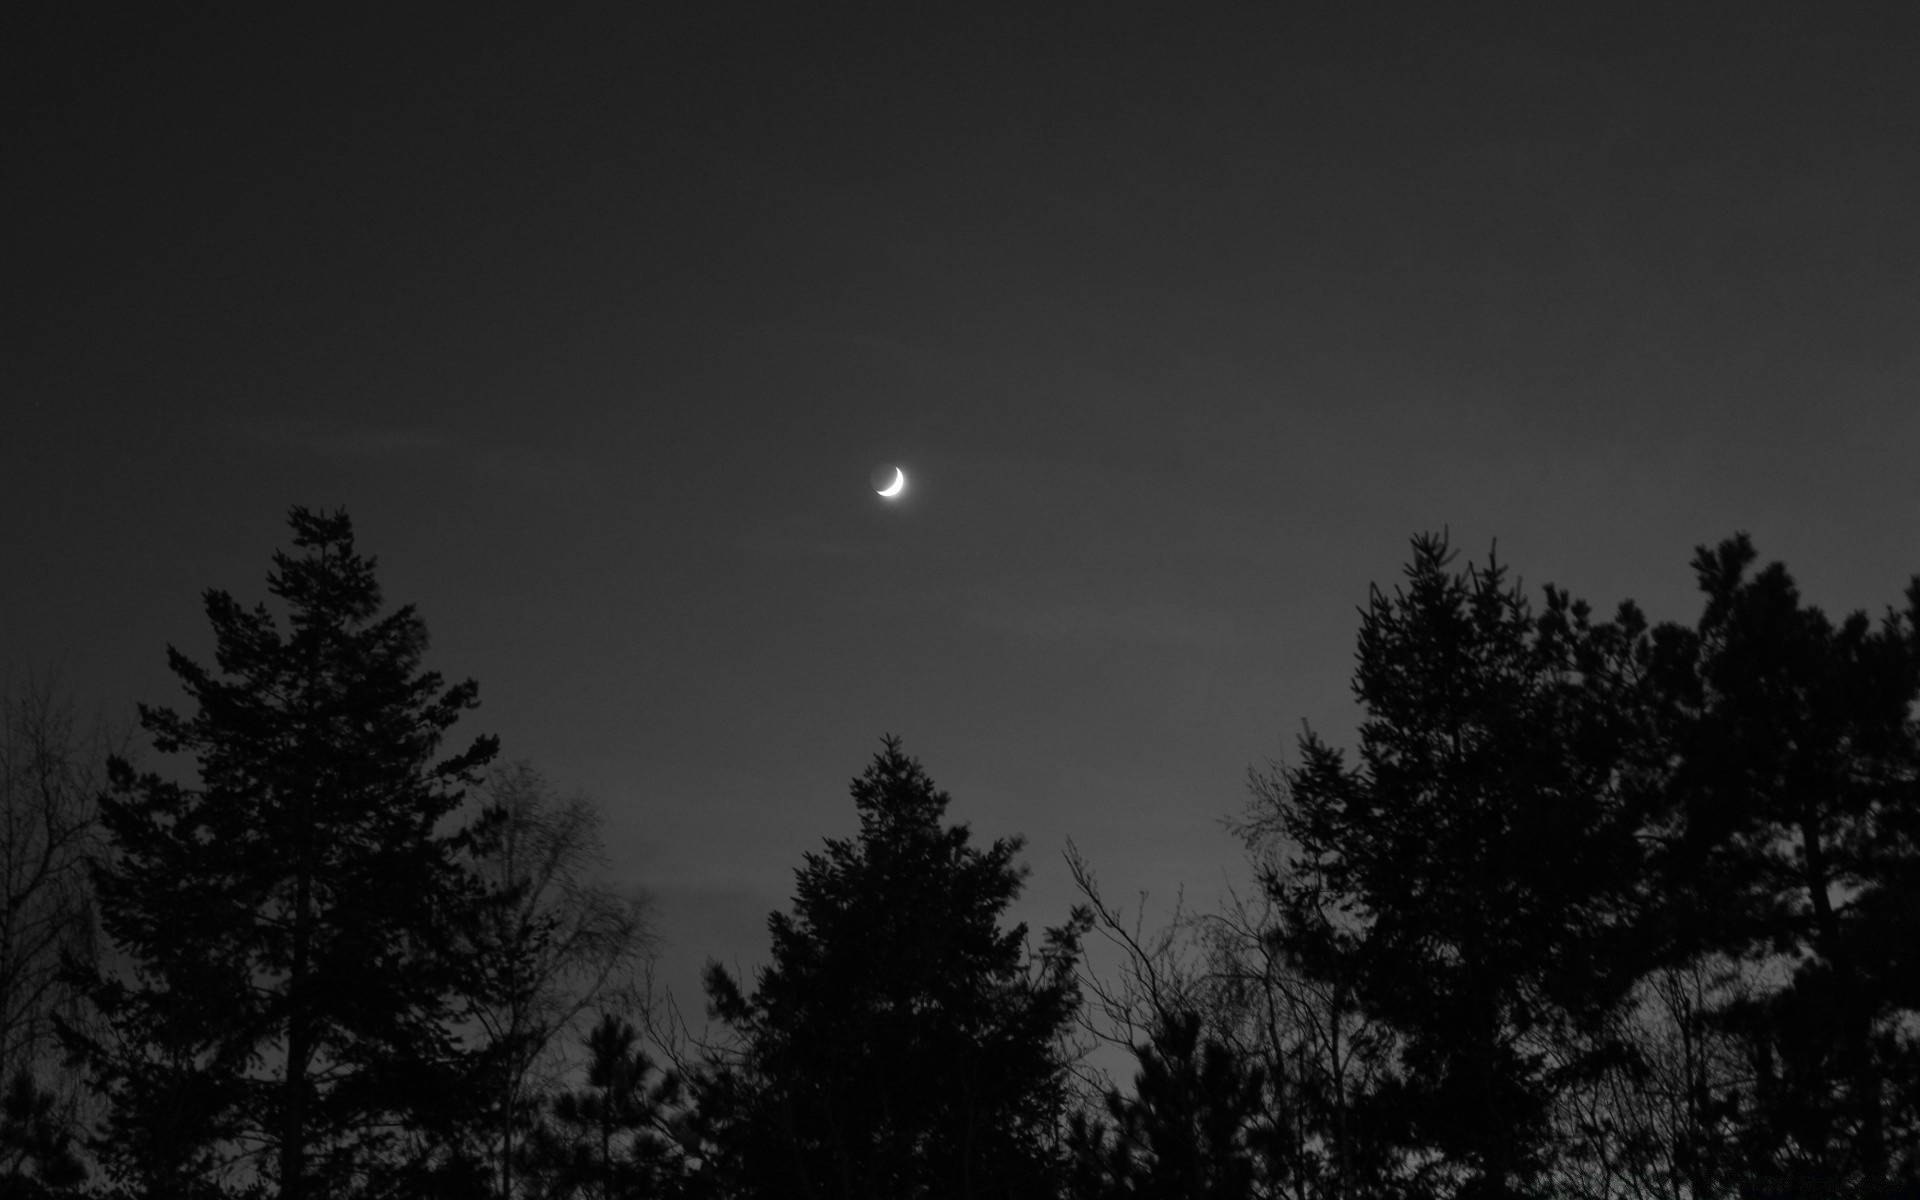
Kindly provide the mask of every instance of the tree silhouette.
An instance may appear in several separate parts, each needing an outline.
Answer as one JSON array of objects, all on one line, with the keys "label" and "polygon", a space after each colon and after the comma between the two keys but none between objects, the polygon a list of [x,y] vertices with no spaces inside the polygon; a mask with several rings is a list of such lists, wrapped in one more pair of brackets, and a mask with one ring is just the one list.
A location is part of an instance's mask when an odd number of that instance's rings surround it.
[{"label": "tree silhouette", "polygon": [[650,946],[644,895],[614,889],[594,877],[604,866],[597,807],[585,797],[562,797],[525,761],[490,770],[486,782],[487,821],[473,848],[474,866],[489,896],[472,948],[481,983],[472,1010],[487,1039],[491,1154],[500,1195],[512,1196],[516,1142],[533,1120],[538,1094],[559,1074],[562,1037],[576,1030],[591,1007],[617,999],[631,988],[636,964]]},{"label": "tree silhouette", "polygon": [[1020,1197],[1054,1195],[1059,1173],[1055,1146],[1066,1100],[1062,1039],[1079,1002],[1072,972],[1084,923],[1052,930],[1039,956],[1026,955],[1024,925],[1002,930],[998,920],[1020,889],[1019,839],[1000,839],[984,850],[972,846],[968,828],[941,824],[949,800],[891,736],[852,789],[862,828],[856,840],[832,839],[798,871],[793,913],[771,916],[772,960],[750,995],[718,964],[709,964],[707,982],[712,1011],[742,1039],[742,1055],[699,1082],[704,1115],[714,1129],[723,1167],[746,1196]]},{"label": "tree silhouette", "polygon": [[114,762],[101,816],[114,853],[94,874],[102,923],[130,970],[92,973],[86,984],[108,1030],[97,1036],[69,1028],[69,1042],[103,1080],[113,1108],[101,1149],[127,1182],[171,1194],[212,1191],[220,1181],[272,1176],[282,1197],[340,1194],[351,1181],[375,1187],[382,1154],[398,1147],[402,1127],[415,1139],[449,1129],[468,1099],[467,1063],[452,1028],[469,982],[460,950],[479,892],[459,863],[464,836],[439,830],[496,746],[490,737],[436,763],[439,742],[477,696],[472,681],[451,687],[419,668],[427,633],[411,606],[383,615],[373,561],[355,553],[348,516],[293,508],[290,519],[298,555],[276,554],[268,590],[286,604],[290,629],[284,636],[264,604],[248,611],[222,591],[207,592],[218,674],[169,649],[169,663],[197,708],[189,715],[141,706],[141,721],[161,753],[192,755],[197,787]]},{"label": "tree silhouette", "polygon": [[25,1189],[27,1177],[67,1179],[72,1159],[66,1145],[80,1097],[77,1082],[58,1068],[54,1018],[73,1014],[77,996],[62,977],[62,961],[92,962],[96,930],[84,863],[96,848],[95,803],[109,746],[101,728],[83,729],[70,702],[60,695],[52,676],[28,674],[22,682],[0,681],[0,1082],[7,1087],[4,1116],[0,1118],[0,1197],[10,1188]]},{"label": "tree silhouette", "polygon": [[[1407,1143],[1400,1114],[1381,1103],[1392,1082],[1392,1032],[1359,1012],[1349,979],[1326,973],[1352,960],[1320,957],[1318,978],[1304,972],[1288,948],[1328,925],[1325,914],[1311,914],[1317,925],[1305,928],[1275,900],[1275,823],[1285,810],[1285,794],[1257,775],[1254,802],[1232,828],[1242,840],[1257,878],[1274,884],[1247,898],[1231,891],[1215,913],[1189,913],[1177,907],[1169,926],[1148,936],[1137,912],[1131,920],[1103,897],[1091,868],[1069,842],[1068,863],[1098,932],[1120,956],[1115,978],[1082,973],[1105,1038],[1151,1049],[1155,1030],[1178,1027],[1185,1013],[1197,1014],[1204,1038],[1232,1051],[1249,1074],[1257,1067],[1266,1090],[1254,1122],[1259,1136],[1248,1138],[1257,1195],[1285,1193],[1298,1198],[1399,1196],[1406,1193],[1400,1151]],[[1133,1173],[1133,1147],[1097,1112],[1076,1113],[1068,1137],[1073,1163],[1072,1196],[1105,1196]]]},{"label": "tree silhouette", "polygon": [[59,1096],[39,1086],[31,1073],[23,1070],[13,1075],[0,1099],[0,1200],[39,1200],[69,1193],[86,1178],[86,1169],[78,1157],[71,1120]]},{"label": "tree silhouette", "polygon": [[1778,562],[1750,575],[1757,553],[1742,534],[1698,553],[1693,564],[1707,604],[1696,627],[1662,626],[1654,663],[1672,757],[1673,826],[1663,863],[1666,886],[1688,918],[1677,932],[1688,952],[1791,963],[1786,986],[1726,1008],[1717,1015],[1750,1049],[1753,1081],[1742,1143],[1747,1172],[1805,1190],[1840,1182],[1868,1196],[1920,1173],[1920,1109],[1909,1081],[1920,1076],[1920,1044],[1910,1023],[1920,1009],[1920,739],[1913,715],[1920,696],[1920,578],[1908,589],[1906,612],[1890,612],[1877,628],[1859,611],[1837,624],[1801,600],[1792,579]]},{"label": "tree silhouette", "polygon": [[1252,1200],[1262,1161],[1273,1158],[1273,1131],[1263,1068],[1240,1058],[1230,1047],[1213,1038],[1202,1038],[1200,1014],[1185,1011],[1157,1021],[1148,1044],[1134,1048],[1139,1067],[1131,1097],[1112,1091],[1107,1102],[1127,1158],[1116,1174],[1117,1195],[1149,1200]]},{"label": "tree silhouette", "polygon": [[1362,1007],[1400,1033],[1401,1075],[1394,1090],[1377,1098],[1376,1114],[1402,1112],[1415,1150],[1427,1146],[1465,1169],[1458,1196],[1503,1197],[1537,1194],[1553,1148],[1548,1116],[1556,1086],[1604,1063],[1606,1019],[1644,968],[1645,949],[1634,933],[1643,876],[1638,838],[1648,801],[1628,781],[1640,741],[1634,692],[1645,621],[1627,604],[1614,622],[1595,625],[1586,606],[1549,587],[1545,611],[1536,617],[1496,561],[1455,575],[1445,539],[1430,535],[1416,539],[1405,586],[1389,595],[1375,588],[1361,627],[1355,690],[1366,711],[1356,768],[1312,733],[1301,739],[1301,763],[1270,782],[1295,851],[1273,884],[1289,916],[1279,937],[1310,975],[1350,982]]},{"label": "tree silhouette", "polygon": [[640,1200],[677,1194],[683,1172],[676,1141],[668,1132],[682,1093],[679,1077],[661,1073],[639,1045],[639,1035],[631,1024],[609,1013],[584,1038],[590,1056],[585,1086],[558,1096],[552,1106],[552,1120],[537,1128],[528,1148],[529,1176],[541,1183],[540,1196],[556,1199],[579,1196],[600,1200]]}]

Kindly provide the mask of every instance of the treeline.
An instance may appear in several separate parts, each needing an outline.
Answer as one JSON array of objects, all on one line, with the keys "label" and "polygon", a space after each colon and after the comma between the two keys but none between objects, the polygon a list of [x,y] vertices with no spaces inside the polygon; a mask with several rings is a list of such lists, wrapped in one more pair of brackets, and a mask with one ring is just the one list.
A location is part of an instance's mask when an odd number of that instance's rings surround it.
[{"label": "treeline", "polygon": [[[591,802],[563,796],[489,738],[446,744],[478,693],[424,669],[425,627],[410,607],[389,612],[345,515],[293,510],[293,544],[268,577],[285,619],[209,591],[215,665],[168,652],[192,709],[140,708],[144,753],[82,728],[43,681],[7,693],[0,757],[5,908],[0,915],[0,1196],[238,1197],[1185,1198],[1890,1197],[1920,1192],[1920,580],[1900,610],[1832,622],[1738,537],[1694,560],[1705,604],[1696,623],[1653,625],[1629,602],[1607,619],[1552,587],[1537,611],[1494,561],[1458,569],[1443,538],[1417,538],[1401,585],[1374,591],[1361,623],[1354,688],[1365,715],[1351,756],[1307,733],[1292,760],[1257,771],[1238,834],[1257,871],[1252,891],[1152,930],[1107,901],[1086,861],[1069,854],[1085,902],[1037,937],[1003,919],[1024,881],[1018,837],[978,845],[921,766],[891,737],[851,788],[861,830],[804,858],[790,910],[770,916],[770,964],[748,980],[708,967],[705,1026],[691,1030],[646,985],[651,943],[644,895],[608,883]],[[1089,1066],[1101,1038],[1129,1047],[1135,1066],[1124,1089]],[[1097,936],[1120,950],[1117,971],[1091,972],[1083,950]]]},{"label": "treeline", "polygon": [[1695,625],[1653,625],[1629,602],[1607,621],[1553,587],[1537,613],[1495,562],[1455,572],[1444,540],[1421,537],[1395,590],[1374,590],[1361,622],[1354,690],[1365,711],[1353,760],[1309,732],[1293,761],[1256,773],[1241,836],[1258,867],[1259,891],[1148,939],[1103,903],[1084,864],[1075,865],[1101,926],[1127,953],[1128,969],[1094,999],[1144,1047],[1135,1097],[1109,1096],[1106,1120],[1076,1128],[1077,1145],[1112,1161],[1086,1195],[1389,1197],[1839,1197],[1920,1195],[1920,642],[1920,580],[1878,624],[1857,613],[1837,624],[1802,601],[1781,565],[1754,572],[1755,550],[1739,536],[1694,559],[1705,606]]}]

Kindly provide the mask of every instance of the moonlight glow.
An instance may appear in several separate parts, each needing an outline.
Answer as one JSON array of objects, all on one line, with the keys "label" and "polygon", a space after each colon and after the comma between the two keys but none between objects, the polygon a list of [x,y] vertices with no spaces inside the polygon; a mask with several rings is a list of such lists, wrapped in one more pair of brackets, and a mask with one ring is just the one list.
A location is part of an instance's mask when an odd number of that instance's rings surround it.
[{"label": "moonlight glow", "polygon": [[875,489],[880,496],[890,499],[898,498],[906,488],[906,476],[901,468],[890,468],[893,478],[883,485],[881,481],[885,476],[888,469],[884,468],[876,472]]}]

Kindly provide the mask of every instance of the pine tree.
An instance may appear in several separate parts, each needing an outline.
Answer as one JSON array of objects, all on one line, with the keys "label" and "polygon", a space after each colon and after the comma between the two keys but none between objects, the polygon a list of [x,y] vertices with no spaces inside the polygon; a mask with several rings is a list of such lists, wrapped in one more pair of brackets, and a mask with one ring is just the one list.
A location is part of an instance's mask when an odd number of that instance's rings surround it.
[{"label": "pine tree", "polygon": [[1403,1114],[1411,1149],[1438,1150],[1461,1174],[1463,1198],[1537,1195],[1551,1152],[1549,1114],[1554,1087],[1604,1062],[1606,1020],[1645,965],[1634,923],[1642,899],[1639,833],[1649,801],[1630,785],[1639,738],[1635,664],[1644,642],[1644,621],[1626,604],[1615,622],[1596,626],[1585,607],[1552,588],[1538,617],[1496,562],[1455,575],[1444,538],[1417,538],[1404,589],[1374,591],[1360,633],[1355,692],[1365,708],[1357,767],[1311,733],[1302,740],[1302,762],[1269,786],[1283,801],[1282,826],[1296,847],[1274,887],[1290,916],[1281,941],[1305,970],[1348,983],[1365,1011],[1400,1034],[1400,1075],[1379,1106]]},{"label": "pine tree", "polygon": [[551,1119],[536,1126],[523,1155],[528,1164],[527,1179],[543,1197],[581,1197],[585,1200],[646,1200],[678,1194],[683,1171],[678,1142],[669,1131],[681,1100],[681,1081],[676,1074],[662,1072],[639,1045],[639,1034],[630,1023],[608,1013],[584,1038],[590,1061],[584,1087],[557,1095],[552,1105]]},{"label": "pine tree", "polygon": [[857,840],[832,839],[799,870],[793,913],[771,916],[772,960],[750,995],[717,963],[707,974],[711,1009],[742,1038],[741,1059],[700,1082],[703,1116],[715,1129],[721,1159],[747,1197],[1018,1197],[1054,1195],[1059,1175],[1055,1146],[1066,1100],[1062,1038],[1079,1002],[1072,972],[1084,923],[1052,930],[1040,955],[1027,954],[1025,925],[1002,929],[998,921],[1020,890],[1019,839],[999,839],[984,850],[973,846],[968,828],[941,823],[949,800],[891,736],[851,791],[862,822]]},{"label": "pine tree", "polygon": [[1781,1179],[1790,1191],[1842,1185],[1852,1195],[1878,1195],[1904,1178],[1909,1187],[1920,1179],[1920,1092],[1909,1081],[1920,1076],[1920,1040],[1911,1033],[1920,997],[1920,729],[1913,717],[1920,694],[1920,579],[1909,590],[1907,611],[1890,613],[1877,627],[1858,611],[1837,624],[1802,599],[1781,563],[1750,574],[1757,555],[1743,534],[1697,554],[1693,564],[1707,604],[1696,627],[1662,626],[1654,665],[1674,767],[1669,782],[1674,831],[1662,860],[1665,883],[1689,918],[1679,929],[1685,950],[1752,962],[1783,955],[1792,966],[1788,985],[1717,1014],[1749,1047],[1754,1085],[1744,1104],[1743,1154],[1749,1175]]},{"label": "pine tree", "polygon": [[276,553],[268,584],[290,618],[284,634],[264,604],[249,610],[217,589],[204,598],[217,643],[215,671],[169,647],[168,662],[196,707],[190,714],[142,706],[141,721],[160,753],[192,756],[192,785],[114,762],[101,815],[113,852],[95,874],[101,924],[128,969],[93,974],[86,988],[107,1029],[97,1037],[69,1027],[65,1036],[101,1078],[113,1106],[101,1150],[126,1182],[167,1195],[218,1195],[222,1188],[271,1178],[283,1198],[378,1189],[381,1169],[405,1148],[396,1130],[429,1140],[455,1125],[468,1063],[453,1028],[467,984],[460,948],[479,890],[459,863],[465,835],[440,828],[462,803],[462,788],[496,751],[491,737],[436,762],[439,743],[477,696],[471,680],[451,687],[419,667],[428,637],[411,606],[383,615],[373,560],[355,553],[349,518],[293,508],[290,520],[298,556]]},{"label": "pine tree", "polygon": [[1148,1043],[1134,1048],[1139,1067],[1132,1096],[1110,1091],[1107,1103],[1127,1159],[1116,1175],[1116,1194],[1146,1200],[1252,1200],[1262,1164],[1275,1159],[1274,1127],[1265,1110],[1269,1099],[1263,1067],[1240,1057],[1231,1047],[1212,1037],[1202,1038],[1202,1021],[1196,1012],[1167,1013],[1153,1026]]}]

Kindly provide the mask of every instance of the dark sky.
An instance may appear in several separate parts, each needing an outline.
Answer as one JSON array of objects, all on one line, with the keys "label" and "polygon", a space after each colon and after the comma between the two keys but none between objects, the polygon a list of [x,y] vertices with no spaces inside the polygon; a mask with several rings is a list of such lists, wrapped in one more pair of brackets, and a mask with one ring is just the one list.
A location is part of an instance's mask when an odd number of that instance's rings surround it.
[{"label": "dark sky", "polygon": [[[803,852],[856,825],[846,788],[888,730],[903,735],[982,837],[1024,831],[1035,876],[1022,915],[1057,922],[1072,897],[1058,854],[1071,835],[1114,890],[1211,903],[1239,857],[1217,820],[1242,808],[1247,767],[1287,751],[1302,720],[1345,741],[1357,604],[1400,569],[1410,534],[1444,526],[1475,557],[1493,543],[1530,585],[1558,581],[1604,608],[1633,595],[1657,617],[1693,618],[1691,548],[1746,529],[1825,606],[1881,608],[1920,566],[1920,9],[1910,5],[1027,5],[726,7],[709,3],[521,8],[80,6],[5,21],[4,353],[0,368],[0,662],[55,665],[90,706],[176,701],[163,646],[208,656],[201,588],[258,599],[290,505],[347,506],[393,600],[418,603],[435,637],[431,666],[481,681],[484,708],[469,725],[605,803],[617,869],[657,893],[667,976],[684,993],[704,957],[754,962]],[[881,462],[911,472],[909,502],[889,507],[867,485]]]}]

